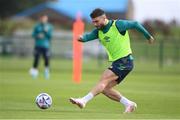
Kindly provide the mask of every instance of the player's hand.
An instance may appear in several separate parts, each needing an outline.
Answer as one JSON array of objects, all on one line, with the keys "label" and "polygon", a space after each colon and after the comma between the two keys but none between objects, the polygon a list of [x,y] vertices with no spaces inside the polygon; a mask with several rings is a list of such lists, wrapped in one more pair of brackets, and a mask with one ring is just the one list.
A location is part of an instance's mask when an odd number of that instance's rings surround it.
[{"label": "player's hand", "polygon": [[43,39],[44,38],[44,34],[43,33],[39,33],[38,35],[38,39]]},{"label": "player's hand", "polygon": [[152,35],[148,41],[149,44],[153,44],[154,42],[154,37],[153,39]]},{"label": "player's hand", "polygon": [[83,42],[83,38],[82,35],[80,35],[77,40],[80,42]]}]

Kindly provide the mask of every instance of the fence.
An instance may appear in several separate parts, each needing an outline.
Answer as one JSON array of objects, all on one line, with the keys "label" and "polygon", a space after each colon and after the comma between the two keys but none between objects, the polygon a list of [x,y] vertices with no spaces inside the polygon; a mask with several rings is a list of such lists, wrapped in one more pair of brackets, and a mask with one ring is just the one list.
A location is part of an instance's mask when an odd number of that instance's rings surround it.
[{"label": "fence", "polygon": [[[180,62],[180,38],[165,38],[167,39],[161,38],[156,38],[156,42],[152,45],[148,45],[144,38],[132,38],[131,43],[131,44],[133,51],[133,56],[135,56],[135,59],[139,61],[150,61],[148,60],[160,62],[159,63],[160,67],[165,63],[166,64],[171,64],[175,63]],[[15,34],[15,35],[7,37],[0,37],[0,56],[9,55],[21,57],[27,57],[32,56],[34,44],[34,41],[31,36],[31,32],[29,31],[20,31]],[[61,32],[56,31],[53,35],[52,46],[51,53],[52,51],[52,57],[58,57],[64,59],[64,58],[71,59],[72,57],[72,34],[71,32],[59,31]],[[106,58],[106,54],[103,47],[99,44],[98,40],[88,42],[84,44],[83,50],[84,54],[84,57],[88,59],[91,58],[98,59],[102,59]]]}]

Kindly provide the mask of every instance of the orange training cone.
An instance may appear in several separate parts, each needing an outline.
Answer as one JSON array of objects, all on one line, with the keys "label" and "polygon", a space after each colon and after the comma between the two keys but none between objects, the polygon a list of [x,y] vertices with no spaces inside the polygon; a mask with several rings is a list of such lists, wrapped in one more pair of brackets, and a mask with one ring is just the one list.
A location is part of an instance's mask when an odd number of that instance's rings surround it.
[{"label": "orange training cone", "polygon": [[80,13],[79,15],[78,13],[76,20],[73,25],[73,80],[75,83],[79,83],[81,82],[82,68],[82,43],[78,42],[77,38],[81,35],[83,34],[84,30],[84,24],[82,20],[81,19]]}]

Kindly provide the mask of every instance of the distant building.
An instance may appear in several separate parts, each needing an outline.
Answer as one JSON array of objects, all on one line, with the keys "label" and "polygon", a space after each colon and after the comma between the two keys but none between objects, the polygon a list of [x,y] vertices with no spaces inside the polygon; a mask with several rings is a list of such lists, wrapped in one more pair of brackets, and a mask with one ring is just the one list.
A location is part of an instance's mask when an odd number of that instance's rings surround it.
[{"label": "distant building", "polygon": [[48,15],[51,22],[65,25],[67,24],[71,24],[75,19],[78,12],[80,12],[82,17],[84,21],[89,22],[90,22],[90,18],[89,15],[92,10],[96,8],[101,8],[105,10],[107,14],[108,18],[117,19],[133,19],[133,5],[132,0],[54,0],[52,1],[46,2],[29,9],[15,15],[14,18],[28,18],[37,20],[38,16],[43,15],[41,14],[46,14]]}]

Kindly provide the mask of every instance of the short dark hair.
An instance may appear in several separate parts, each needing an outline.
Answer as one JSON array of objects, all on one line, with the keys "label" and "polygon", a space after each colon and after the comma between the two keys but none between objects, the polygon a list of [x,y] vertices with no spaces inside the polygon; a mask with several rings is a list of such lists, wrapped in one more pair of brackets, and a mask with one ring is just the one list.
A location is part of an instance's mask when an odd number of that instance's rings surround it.
[{"label": "short dark hair", "polygon": [[105,14],[104,10],[100,9],[101,8],[97,8],[93,10],[90,15],[91,18],[95,18]]}]

